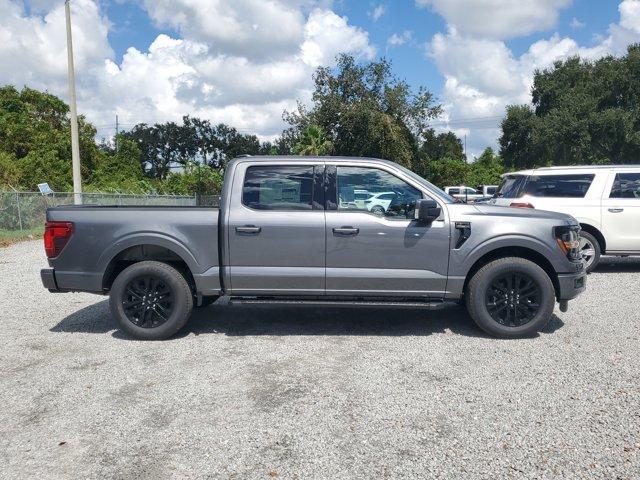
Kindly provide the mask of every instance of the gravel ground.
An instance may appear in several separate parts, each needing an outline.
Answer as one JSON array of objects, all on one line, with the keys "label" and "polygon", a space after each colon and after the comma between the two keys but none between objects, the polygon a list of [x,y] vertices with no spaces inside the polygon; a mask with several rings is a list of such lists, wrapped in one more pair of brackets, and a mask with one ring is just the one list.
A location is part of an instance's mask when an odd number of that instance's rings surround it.
[{"label": "gravel ground", "polygon": [[5,478],[388,478],[640,478],[640,259],[611,259],[589,277],[588,291],[557,316],[537,338],[505,341],[489,338],[473,325],[460,307],[437,312],[402,310],[231,307],[206,309],[195,314],[185,333],[169,341],[148,343],[128,340],[115,329],[104,297],[82,294],[49,294],[40,286],[39,271],[45,262],[40,240],[0,249],[0,451],[0,477]]}]

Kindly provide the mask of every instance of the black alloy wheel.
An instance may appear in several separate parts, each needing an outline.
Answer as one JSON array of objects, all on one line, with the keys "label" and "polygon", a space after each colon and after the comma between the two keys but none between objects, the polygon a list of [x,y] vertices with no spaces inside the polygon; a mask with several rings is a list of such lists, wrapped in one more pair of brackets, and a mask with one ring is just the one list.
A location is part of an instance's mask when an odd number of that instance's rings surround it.
[{"label": "black alloy wheel", "polygon": [[175,302],[173,293],[170,287],[161,278],[151,275],[142,275],[134,278],[126,284],[122,301],[122,305],[126,316],[135,326],[142,328],[155,328],[167,322],[173,312]]},{"label": "black alloy wheel", "polygon": [[528,324],[536,317],[541,305],[541,288],[533,278],[522,272],[510,272],[498,276],[493,279],[486,291],[485,304],[488,312],[493,319],[500,324],[507,327],[517,327]]}]

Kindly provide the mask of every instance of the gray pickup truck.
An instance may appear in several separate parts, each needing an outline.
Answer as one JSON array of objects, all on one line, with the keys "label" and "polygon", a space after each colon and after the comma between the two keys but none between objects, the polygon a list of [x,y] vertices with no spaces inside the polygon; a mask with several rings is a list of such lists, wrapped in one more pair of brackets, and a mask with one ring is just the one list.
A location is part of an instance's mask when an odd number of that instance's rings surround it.
[{"label": "gray pickup truck", "polygon": [[139,339],[163,339],[183,328],[194,308],[210,304],[247,303],[306,303],[318,305],[389,305],[435,308],[450,302],[464,302],[472,319],[485,331],[500,338],[531,335],[548,323],[557,300],[565,312],[569,301],[585,289],[586,276],[578,247],[579,224],[570,216],[538,210],[461,204],[419,176],[394,163],[377,159],[324,157],[269,157],[239,157],[227,165],[220,208],[63,206],[48,209],[44,243],[50,267],[41,271],[43,285],[52,292],[84,291],[110,295],[111,311],[122,330]]}]

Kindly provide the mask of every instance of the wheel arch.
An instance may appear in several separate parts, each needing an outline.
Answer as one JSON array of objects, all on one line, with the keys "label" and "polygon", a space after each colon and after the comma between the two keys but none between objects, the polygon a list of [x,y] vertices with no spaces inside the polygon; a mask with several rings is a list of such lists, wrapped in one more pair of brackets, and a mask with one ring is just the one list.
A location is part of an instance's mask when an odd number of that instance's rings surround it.
[{"label": "wheel arch", "polygon": [[140,238],[118,243],[118,247],[106,252],[101,260],[103,266],[102,287],[104,291],[108,291],[118,274],[130,265],[141,261],[152,260],[163,262],[173,266],[181,272],[191,287],[195,289],[194,271],[197,266],[195,259],[183,246],[158,236],[157,238]]},{"label": "wheel arch", "polygon": [[599,229],[590,224],[581,222],[580,225],[583,230],[589,233],[594,236],[600,245],[601,254],[605,254],[606,250],[606,240],[604,236]]},{"label": "wheel arch", "polygon": [[560,288],[556,271],[550,261],[541,253],[531,248],[520,246],[510,246],[506,247],[499,247],[484,254],[478,259],[475,262],[467,273],[462,291],[466,294],[468,283],[478,270],[490,262],[501,258],[512,257],[517,257],[529,260],[541,267],[547,274],[551,280],[557,297],[559,294]]}]

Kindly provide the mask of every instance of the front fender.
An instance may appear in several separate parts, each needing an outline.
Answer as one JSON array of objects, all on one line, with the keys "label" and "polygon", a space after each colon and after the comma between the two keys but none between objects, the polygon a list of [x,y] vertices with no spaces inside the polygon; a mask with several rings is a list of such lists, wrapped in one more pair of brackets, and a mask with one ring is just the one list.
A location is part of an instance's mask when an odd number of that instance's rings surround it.
[{"label": "front fender", "polygon": [[469,245],[470,248],[462,248],[458,250],[453,250],[451,254],[450,267],[450,275],[455,276],[466,276],[476,262],[485,255],[502,248],[525,248],[533,251],[545,257],[554,267],[558,271],[564,271],[563,263],[566,259],[557,248],[555,244],[551,245],[536,237],[522,234],[509,234],[490,238],[483,241],[475,245]]}]

